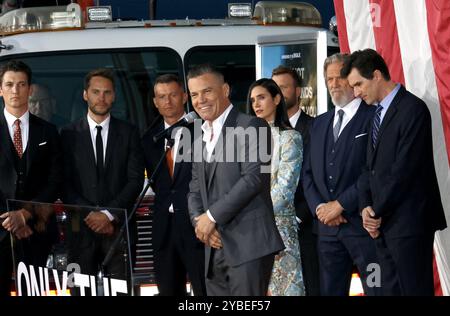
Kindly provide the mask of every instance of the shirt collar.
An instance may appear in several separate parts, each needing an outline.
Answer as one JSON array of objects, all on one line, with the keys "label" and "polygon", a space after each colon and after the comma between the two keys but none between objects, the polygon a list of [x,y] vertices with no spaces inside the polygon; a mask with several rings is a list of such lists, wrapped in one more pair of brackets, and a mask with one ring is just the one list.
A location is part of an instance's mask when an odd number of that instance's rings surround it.
[{"label": "shirt collar", "polygon": [[109,125],[111,117],[110,115],[102,122],[100,124],[95,122],[89,115],[88,113],[87,115],[87,119],[89,126],[90,130],[95,130],[96,128],[96,126],[101,126],[103,130],[109,127]]},{"label": "shirt collar", "polygon": [[361,100],[360,98],[356,98],[354,99],[343,107],[335,106],[335,117],[338,117],[338,111],[342,109],[347,117],[349,118],[353,117],[356,113],[358,109],[361,102]]},{"label": "shirt collar", "polygon": [[231,110],[232,110],[233,106],[234,105],[230,104],[221,115],[212,122],[212,128],[210,125],[206,120],[202,125],[202,129],[204,133],[209,132],[213,129],[214,131],[221,130],[225,122],[227,117]]},{"label": "shirt collar", "polygon": [[401,85],[397,83],[395,87],[380,103],[382,105],[383,109],[384,110],[388,108],[392,102],[395,97],[401,86]]},{"label": "shirt collar", "polygon": [[4,115],[7,122],[8,126],[13,126],[15,121],[18,119],[20,119],[21,123],[23,126],[28,125],[29,121],[29,112],[28,110],[19,118],[16,117],[7,111],[5,107],[4,109]]},{"label": "shirt collar", "polygon": [[298,111],[292,116],[289,119],[290,123],[293,128],[295,128],[295,124],[296,125],[298,120],[300,116],[302,111],[300,107],[298,107]]},{"label": "shirt collar", "polygon": [[[169,125],[164,119],[164,129],[168,129],[171,125]],[[182,116],[177,122],[181,121],[186,115],[186,112],[184,112]]]}]

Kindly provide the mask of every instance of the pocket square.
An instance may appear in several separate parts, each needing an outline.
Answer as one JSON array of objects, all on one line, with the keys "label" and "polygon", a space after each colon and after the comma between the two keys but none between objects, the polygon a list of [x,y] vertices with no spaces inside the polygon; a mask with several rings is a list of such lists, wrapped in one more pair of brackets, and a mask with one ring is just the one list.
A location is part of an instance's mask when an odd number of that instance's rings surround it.
[{"label": "pocket square", "polygon": [[356,134],[355,139],[363,136],[367,135],[367,133],[364,133],[362,134],[357,135]]},{"label": "pocket square", "polygon": [[39,143],[38,146],[42,146],[46,144],[47,144],[46,140],[45,142]]}]

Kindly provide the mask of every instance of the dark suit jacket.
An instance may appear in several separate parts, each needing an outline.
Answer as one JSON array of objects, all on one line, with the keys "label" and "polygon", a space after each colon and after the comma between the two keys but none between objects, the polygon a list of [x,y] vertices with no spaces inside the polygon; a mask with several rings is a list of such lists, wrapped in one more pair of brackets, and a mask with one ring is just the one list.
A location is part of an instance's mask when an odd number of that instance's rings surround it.
[{"label": "dark suit jacket", "polygon": [[95,157],[87,118],[84,117],[61,130],[61,138],[63,143],[65,183],[64,190],[64,203],[91,206],[99,206],[111,208],[122,208],[130,210],[133,206],[137,197],[142,190],[144,178],[144,166],[143,157],[139,134],[137,128],[124,121],[111,117],[108,135],[106,154],[105,158],[104,187],[102,198],[97,199],[97,178]]},{"label": "dark suit jacket", "polygon": [[[386,237],[398,237],[415,236],[433,232],[446,228],[446,223],[435,172],[433,157],[431,119],[430,112],[423,101],[401,87],[387,111],[380,127],[377,146],[373,149],[371,137],[367,147],[367,164],[359,182],[361,187],[360,208],[371,205],[377,217],[383,217],[380,229]],[[369,131],[370,136],[372,132],[372,126]]]},{"label": "dark suit jacket", "polygon": [[[169,207],[173,203],[174,215],[178,219],[174,222],[176,227],[171,228],[177,230],[184,236],[183,241],[192,246],[197,245],[201,242],[196,238],[194,230],[190,221],[187,202],[187,195],[189,192],[189,183],[191,179],[191,170],[192,168],[190,160],[184,160],[175,164],[173,181],[170,175],[164,159],[163,165],[155,177],[152,187],[155,193],[155,199],[153,209],[154,223],[152,232],[153,244],[154,249],[158,249],[162,247],[166,241],[170,238],[168,228],[170,218]],[[152,137],[164,129],[164,123],[161,117],[158,122],[145,133],[142,139],[142,146],[144,150],[145,163],[148,177],[152,174],[165,150],[165,139],[163,138],[155,143]],[[193,138],[193,124],[190,127],[183,130],[183,139],[189,140],[189,144],[192,144]],[[191,151],[190,147],[186,148],[179,147],[180,155],[189,154],[185,151]],[[184,142],[180,141],[180,144]]]},{"label": "dark suit jacket", "polygon": [[342,131],[337,141],[337,145],[344,146],[344,160],[335,160],[336,176],[336,184],[334,196],[329,192],[326,175],[326,145],[330,140],[326,139],[330,136],[329,132],[332,127],[335,111],[331,110],[319,116],[312,122],[310,130],[310,143],[304,159],[303,178],[303,186],[306,199],[314,217],[318,205],[337,199],[344,208],[343,216],[347,219],[348,223],[342,224],[337,227],[330,227],[319,222],[318,225],[319,235],[336,235],[339,231],[343,235],[368,235],[362,225],[362,221],[358,211],[358,195],[357,182],[366,160],[366,152],[368,137],[368,128],[373,119],[374,107],[368,106],[362,101],[356,113]]},{"label": "dark suit jacket", "polygon": [[[302,182],[302,177],[300,177],[300,181],[295,194],[294,201],[295,206],[296,210],[296,216],[305,224],[309,223],[313,220],[308,205],[304,196],[303,188],[301,184]],[[300,116],[294,128],[301,134],[303,142],[303,146],[304,150],[308,146],[309,142],[309,130],[313,117],[310,116],[303,111],[302,111]]]},{"label": "dark suit jacket", "polygon": [[[30,113],[29,120],[29,136],[27,146],[25,153],[27,162],[24,189],[24,196],[19,198],[25,200],[53,203],[58,198],[62,182],[62,156],[60,139],[57,130],[55,126],[37,117]],[[17,173],[14,164],[14,158],[12,150],[12,142],[5,117],[2,109],[0,112],[0,168],[1,172],[0,183],[0,212],[7,211],[6,199],[16,199],[16,189]],[[5,234],[3,228],[0,228],[0,240],[4,238]]]},{"label": "dark suit jacket", "polygon": [[[258,140],[270,148],[270,128],[266,122],[261,119],[240,113],[237,109],[233,108],[230,112],[225,122],[215,150],[216,157],[236,157],[235,153],[247,153],[245,162],[220,162],[214,161],[211,166],[208,180],[205,175],[205,160],[201,159],[202,151],[197,149],[202,146],[201,137],[195,140],[194,149],[194,158],[188,203],[192,223],[195,225],[194,218],[209,210],[216,221],[216,226],[222,238],[224,256],[229,265],[236,266],[282,250],[284,246],[275,223],[272,203],[270,193],[270,161],[262,164],[260,156],[256,161],[250,161],[248,153],[254,154],[259,153],[260,145],[257,141],[237,142],[237,135],[243,135],[243,130],[227,130],[227,128],[234,128],[238,127],[258,132]],[[208,271],[211,248],[206,246],[205,253],[205,269]],[[261,132],[262,128],[267,132],[265,137]],[[261,172],[262,166],[266,167],[266,172]]]}]

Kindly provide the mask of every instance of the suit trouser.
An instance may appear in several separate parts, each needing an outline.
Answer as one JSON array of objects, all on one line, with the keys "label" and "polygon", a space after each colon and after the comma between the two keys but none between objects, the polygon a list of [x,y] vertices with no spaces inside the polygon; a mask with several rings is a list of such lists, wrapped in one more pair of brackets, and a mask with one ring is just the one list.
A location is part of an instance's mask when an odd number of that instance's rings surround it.
[{"label": "suit trouser", "polygon": [[434,296],[433,265],[433,251],[434,233],[429,233],[422,236],[418,236],[398,238],[389,238],[382,234],[376,241],[376,249],[380,264],[383,295],[390,296],[397,296],[401,295],[410,296]]},{"label": "suit trouser", "polygon": [[381,288],[374,286],[369,286],[366,281],[369,274],[367,270],[370,264],[378,262],[375,247],[375,243],[369,235],[365,236],[348,236],[342,237],[338,236],[319,236],[318,241],[318,248],[320,267],[320,289],[321,295],[328,296],[348,296],[349,294],[353,265],[355,264],[359,270],[364,291],[366,295],[381,295]]},{"label": "suit trouser", "polygon": [[192,242],[187,242],[183,238],[183,233],[172,223],[177,219],[172,214],[168,226],[169,233],[164,244],[158,249],[154,249],[155,261],[155,274],[159,292],[163,296],[186,296],[186,274],[188,275],[195,296],[206,296],[204,258],[204,245],[199,242],[192,247]]},{"label": "suit trouser", "polygon": [[302,265],[302,269],[306,294],[308,296],[316,296],[320,295],[319,261],[317,251],[317,236],[313,233],[312,229],[313,225],[312,221],[310,222],[303,222],[299,224],[298,237],[299,235],[300,252]]},{"label": "suit trouser", "polygon": [[267,295],[268,287],[273,266],[275,254],[271,254],[233,267],[227,263],[222,249],[211,249],[211,257],[206,282],[207,296],[263,296]]}]

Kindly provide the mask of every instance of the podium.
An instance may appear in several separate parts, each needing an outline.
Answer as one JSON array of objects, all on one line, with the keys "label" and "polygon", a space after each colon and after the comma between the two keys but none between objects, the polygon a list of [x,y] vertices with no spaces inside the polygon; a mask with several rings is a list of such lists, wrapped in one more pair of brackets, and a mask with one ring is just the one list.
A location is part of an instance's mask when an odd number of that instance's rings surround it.
[{"label": "podium", "polygon": [[[32,214],[32,218],[26,223],[29,228],[28,233],[20,234],[11,234],[11,246],[14,270],[13,275],[17,296],[102,296],[133,295],[134,288],[132,270],[130,245],[126,210],[101,207],[66,205],[61,203],[44,203],[15,200],[7,200],[8,211],[13,211],[25,209]],[[106,229],[98,231],[92,220],[106,209],[113,218],[112,222],[107,222]]]}]

